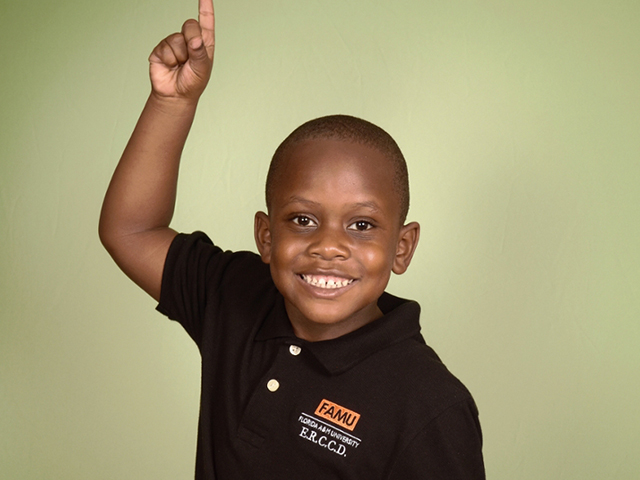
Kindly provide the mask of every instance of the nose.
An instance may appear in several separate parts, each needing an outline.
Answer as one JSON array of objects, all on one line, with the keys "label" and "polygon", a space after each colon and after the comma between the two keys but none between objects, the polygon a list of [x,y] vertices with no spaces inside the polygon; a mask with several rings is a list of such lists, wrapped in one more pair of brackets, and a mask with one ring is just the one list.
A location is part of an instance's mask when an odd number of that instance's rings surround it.
[{"label": "nose", "polygon": [[309,253],[314,256],[327,260],[342,259],[347,259],[350,255],[350,250],[347,235],[341,228],[332,228],[325,226],[317,229],[309,246]]}]

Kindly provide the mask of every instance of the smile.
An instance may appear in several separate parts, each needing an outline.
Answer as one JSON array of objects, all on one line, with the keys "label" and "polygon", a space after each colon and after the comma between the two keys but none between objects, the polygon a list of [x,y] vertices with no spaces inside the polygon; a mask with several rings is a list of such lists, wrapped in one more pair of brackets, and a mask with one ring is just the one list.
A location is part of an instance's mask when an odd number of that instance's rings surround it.
[{"label": "smile", "polygon": [[344,287],[350,284],[355,280],[351,279],[347,279],[333,276],[309,275],[302,274],[301,277],[305,282],[315,287],[327,289],[335,289]]}]

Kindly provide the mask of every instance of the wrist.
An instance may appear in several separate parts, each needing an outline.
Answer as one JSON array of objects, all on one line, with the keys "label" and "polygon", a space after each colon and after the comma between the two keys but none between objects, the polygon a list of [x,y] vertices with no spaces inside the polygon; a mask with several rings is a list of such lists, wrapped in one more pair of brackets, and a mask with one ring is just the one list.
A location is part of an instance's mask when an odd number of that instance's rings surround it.
[{"label": "wrist", "polygon": [[196,109],[199,98],[175,97],[162,95],[152,90],[149,97],[147,104],[155,110],[174,116],[184,116],[182,115],[192,116]]}]

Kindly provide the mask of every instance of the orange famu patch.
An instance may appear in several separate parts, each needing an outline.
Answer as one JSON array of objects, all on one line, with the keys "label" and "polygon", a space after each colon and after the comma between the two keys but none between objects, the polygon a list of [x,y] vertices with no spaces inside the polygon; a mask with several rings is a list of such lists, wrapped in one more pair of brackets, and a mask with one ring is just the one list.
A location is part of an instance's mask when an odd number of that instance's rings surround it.
[{"label": "orange famu patch", "polygon": [[353,431],[360,417],[360,414],[325,399],[323,399],[318,406],[315,412],[315,414],[336,424],[351,431]]}]

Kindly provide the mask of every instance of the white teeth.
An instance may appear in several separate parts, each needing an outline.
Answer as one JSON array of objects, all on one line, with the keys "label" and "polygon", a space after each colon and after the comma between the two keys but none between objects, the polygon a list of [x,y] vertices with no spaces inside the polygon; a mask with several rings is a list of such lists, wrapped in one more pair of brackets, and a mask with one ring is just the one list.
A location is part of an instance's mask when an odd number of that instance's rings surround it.
[{"label": "white teeth", "polygon": [[342,279],[335,277],[331,277],[308,275],[300,275],[307,283],[320,288],[333,289],[344,287],[348,285],[353,282],[353,279]]}]

